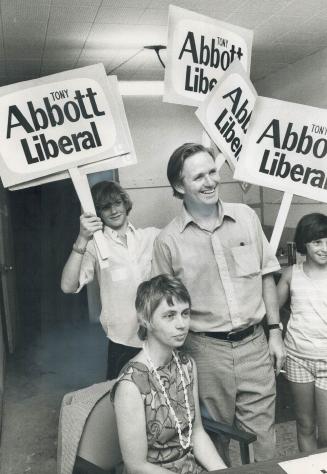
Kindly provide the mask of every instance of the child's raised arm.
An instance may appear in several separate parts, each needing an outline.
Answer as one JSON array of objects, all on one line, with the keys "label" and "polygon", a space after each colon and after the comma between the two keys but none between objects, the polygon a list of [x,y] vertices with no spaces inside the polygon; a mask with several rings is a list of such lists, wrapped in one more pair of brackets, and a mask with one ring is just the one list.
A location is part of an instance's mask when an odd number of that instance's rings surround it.
[{"label": "child's raised arm", "polygon": [[290,266],[283,270],[283,272],[277,286],[278,299],[280,308],[284,306],[288,300],[290,293],[290,285],[292,274],[292,267]]}]

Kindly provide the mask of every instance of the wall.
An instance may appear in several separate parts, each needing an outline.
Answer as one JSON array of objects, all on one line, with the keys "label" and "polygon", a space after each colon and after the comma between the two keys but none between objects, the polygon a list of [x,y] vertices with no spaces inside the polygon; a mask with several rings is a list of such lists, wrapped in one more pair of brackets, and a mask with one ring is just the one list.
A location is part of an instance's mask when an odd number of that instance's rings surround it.
[{"label": "wall", "polygon": [[[323,49],[317,53],[309,56],[302,60],[290,65],[276,73],[270,75],[266,78],[254,84],[259,95],[302,104],[323,108],[327,106],[327,84],[326,80],[327,70],[327,49]],[[304,215],[311,212],[318,212],[327,213],[327,204],[296,196],[294,196],[286,223],[286,227],[283,233],[281,241],[283,247],[288,240],[292,240],[294,229],[299,219]],[[276,219],[283,193],[265,188],[262,193],[263,198],[264,220],[264,225],[272,228]]]}]

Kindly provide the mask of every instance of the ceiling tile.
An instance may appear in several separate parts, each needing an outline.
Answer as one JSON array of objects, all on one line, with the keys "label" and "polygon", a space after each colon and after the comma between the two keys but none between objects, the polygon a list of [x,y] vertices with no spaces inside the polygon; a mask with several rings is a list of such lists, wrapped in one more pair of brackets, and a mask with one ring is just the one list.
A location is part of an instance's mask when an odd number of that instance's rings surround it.
[{"label": "ceiling tile", "polygon": [[51,0],[1,0],[1,12],[2,18],[6,21],[2,23],[12,22],[20,24],[27,22],[37,23],[38,22],[47,22],[49,16]]},{"label": "ceiling tile", "polygon": [[327,8],[326,0],[314,0],[304,1],[294,0],[288,4],[281,12],[282,15],[289,18],[296,17],[309,18],[315,15],[323,10]]},{"label": "ceiling tile", "polygon": [[308,42],[313,41],[318,45],[319,44],[322,46],[327,46],[326,42],[327,38],[327,9],[320,13],[322,14],[317,14],[309,19],[305,24],[305,28],[301,39],[307,39]]},{"label": "ceiling tile", "polygon": [[[223,20],[231,14],[242,7],[248,0],[208,0],[204,1],[192,0],[174,0],[173,5],[203,14],[214,18]],[[162,9],[168,11],[169,5],[172,3],[171,0],[151,0],[148,8],[157,9]]]},{"label": "ceiling tile", "polygon": [[46,25],[42,23],[34,23],[28,22],[21,24],[10,22],[12,23],[6,23],[4,27],[4,43],[3,41],[5,56],[7,61],[18,58],[27,59],[34,59],[41,58],[46,31]]},{"label": "ceiling tile", "polygon": [[[261,27],[265,28],[267,26],[269,27],[270,31],[272,31],[275,39],[277,40],[283,35],[290,29],[292,29],[296,27],[301,27],[301,25],[304,25],[307,19],[302,17],[296,16],[291,17],[285,16],[281,13],[277,14],[279,15],[275,15],[269,18],[266,22],[259,26],[259,31]],[[290,22],[292,23],[292,27],[290,28]]]},{"label": "ceiling tile", "polygon": [[4,42],[7,43],[15,39],[15,38],[19,38],[23,41],[28,41],[29,38],[38,39],[42,44],[46,34],[46,23],[29,21],[21,23],[9,22],[5,22],[3,26],[3,32]]},{"label": "ceiling tile", "polygon": [[90,66],[96,64],[103,64],[105,67],[105,61],[103,60],[99,60],[96,58],[93,59],[89,58],[90,59],[84,58],[78,58],[74,65],[75,68],[80,68]]},{"label": "ceiling tile", "polygon": [[251,74],[250,72],[251,80],[254,81],[254,82],[263,78],[275,71],[288,67],[288,63],[278,62],[271,62],[269,63],[259,62],[257,63],[253,63],[251,66]]},{"label": "ceiling tile", "polygon": [[43,60],[64,60],[76,62],[81,54],[82,49],[78,47],[75,48],[71,45],[64,48],[62,46],[62,42],[59,40],[53,40],[51,43],[47,45],[43,52],[43,57],[42,55]]},{"label": "ceiling tile", "polygon": [[[84,48],[82,51],[79,59],[87,61],[91,60],[96,59],[100,61],[107,60],[111,60],[119,56],[120,51],[116,48]],[[136,50],[133,49],[129,51],[135,52]]]},{"label": "ceiling tile", "polygon": [[139,8],[143,9],[149,7],[150,3],[150,0],[103,0],[102,2],[102,6],[105,7],[105,6],[113,8],[117,7],[124,8],[122,7],[131,8]]},{"label": "ceiling tile", "polygon": [[43,56],[44,58],[51,59],[64,59],[64,58],[77,60],[83,48],[91,27],[91,23],[70,23],[66,21],[64,22],[52,22],[49,24]]},{"label": "ceiling tile", "polygon": [[67,6],[68,3],[71,8],[79,8],[80,6],[85,7],[93,8],[95,12],[100,6],[102,2],[102,0],[51,0],[51,5],[54,6]]},{"label": "ceiling tile", "polygon": [[5,50],[5,57],[10,59],[9,61],[20,59],[38,60],[42,59],[43,47],[39,42],[33,42],[29,41],[24,43],[18,39],[15,41],[11,41],[10,44],[7,44]]},{"label": "ceiling tile", "polygon": [[59,59],[55,61],[51,60],[46,60],[42,62],[41,69],[41,76],[49,75],[57,73],[63,71],[73,69],[75,65],[73,61],[64,59],[62,60]]},{"label": "ceiling tile", "polygon": [[19,59],[21,60],[11,60],[8,64],[8,61],[6,67],[7,76],[12,77],[16,76],[17,77],[21,76],[23,79],[20,80],[25,80],[29,78],[39,77],[40,66],[41,64],[39,60]]},{"label": "ceiling tile", "polygon": [[120,55],[113,59],[104,62],[107,73],[110,74],[117,73],[117,71],[121,71],[125,68],[130,69],[136,69],[145,62],[142,56],[143,51],[138,50],[134,50],[134,52],[130,51],[124,51],[124,55]]},{"label": "ceiling tile", "polygon": [[68,44],[70,41],[76,39],[74,38],[84,39],[87,37],[91,29],[92,25],[91,23],[79,22],[71,22],[67,19],[64,21],[58,22],[50,21],[48,26],[47,33],[47,39],[56,38],[62,38],[63,42]]},{"label": "ceiling tile", "polygon": [[101,6],[95,20],[96,23],[119,24],[137,24],[143,12],[143,9],[137,8],[123,8],[119,7],[115,8],[105,6]]},{"label": "ceiling tile", "polygon": [[93,23],[96,17],[99,8],[97,4],[91,4],[87,5],[79,4],[73,4],[75,3],[70,1],[61,5],[52,5],[50,13],[50,20],[53,22],[58,22],[62,21],[82,23]]},{"label": "ceiling tile", "polygon": [[139,23],[143,25],[167,25],[168,21],[168,13],[166,10],[160,9],[155,9],[151,8],[144,10],[144,11],[139,19]]}]

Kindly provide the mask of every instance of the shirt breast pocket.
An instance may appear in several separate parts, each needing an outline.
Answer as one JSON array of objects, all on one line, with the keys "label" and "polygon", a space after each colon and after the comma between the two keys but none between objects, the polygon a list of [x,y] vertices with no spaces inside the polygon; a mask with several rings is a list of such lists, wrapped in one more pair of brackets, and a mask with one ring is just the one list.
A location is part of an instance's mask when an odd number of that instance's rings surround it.
[{"label": "shirt breast pocket", "polygon": [[235,275],[239,277],[244,277],[254,275],[260,273],[260,264],[259,257],[258,253],[254,244],[247,244],[245,245],[240,245],[236,247],[231,248],[233,258],[235,267]]}]

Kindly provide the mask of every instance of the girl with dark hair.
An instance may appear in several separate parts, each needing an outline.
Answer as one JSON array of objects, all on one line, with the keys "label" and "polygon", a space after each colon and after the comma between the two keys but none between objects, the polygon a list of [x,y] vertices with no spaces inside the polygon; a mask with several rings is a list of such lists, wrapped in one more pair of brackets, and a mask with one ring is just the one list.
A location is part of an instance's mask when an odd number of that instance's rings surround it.
[{"label": "girl with dark hair", "polygon": [[135,305],[140,325],[139,334],[144,342],[142,350],[126,365],[112,391],[116,415],[120,445],[125,467],[129,474],[137,473],[161,474],[173,472],[181,474],[200,474],[207,470],[221,469],[226,467],[217,452],[211,440],[203,429],[199,406],[196,366],[193,360],[188,356],[178,351],[184,342],[188,333],[190,317],[190,295],[180,280],[167,275],[159,275],[143,283],[138,287]]},{"label": "girl with dark hair", "polygon": [[295,234],[295,240],[297,251],[306,257],[305,262],[288,267],[283,273],[278,285],[279,305],[283,306],[290,296],[291,308],[291,314],[284,343],[287,350],[287,356],[285,366],[287,379],[289,380],[295,404],[298,443],[300,451],[308,452],[327,445],[327,289],[327,216],[319,213],[312,213],[301,218],[297,226]]}]

